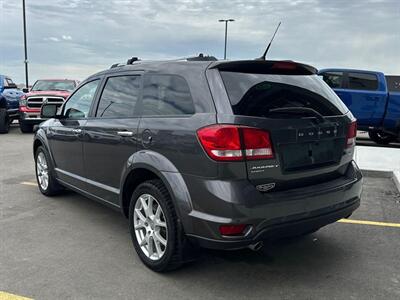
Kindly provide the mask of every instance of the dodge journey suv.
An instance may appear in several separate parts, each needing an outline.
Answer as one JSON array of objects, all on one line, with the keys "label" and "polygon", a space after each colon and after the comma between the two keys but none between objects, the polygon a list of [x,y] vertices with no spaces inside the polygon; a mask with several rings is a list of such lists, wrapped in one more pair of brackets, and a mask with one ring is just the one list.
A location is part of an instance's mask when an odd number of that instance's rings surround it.
[{"label": "dodge journey suv", "polygon": [[41,124],[35,135],[33,147],[38,185],[44,195],[51,196],[67,188],[119,210],[129,219],[129,226],[134,248],[145,265],[156,271],[164,271],[176,268],[191,258],[193,251],[201,247],[220,249],[258,248],[261,242],[311,233],[328,224],[349,216],[359,206],[362,187],[362,174],[353,159],[356,133],[356,120],[331,89],[316,75],[317,70],[310,66],[289,61],[246,60],[242,61],[218,61],[205,57],[194,59],[156,62],[131,59],[126,65],[115,65],[86,79],[69,97],[58,114],[56,104],[44,104],[40,115],[48,120]]}]

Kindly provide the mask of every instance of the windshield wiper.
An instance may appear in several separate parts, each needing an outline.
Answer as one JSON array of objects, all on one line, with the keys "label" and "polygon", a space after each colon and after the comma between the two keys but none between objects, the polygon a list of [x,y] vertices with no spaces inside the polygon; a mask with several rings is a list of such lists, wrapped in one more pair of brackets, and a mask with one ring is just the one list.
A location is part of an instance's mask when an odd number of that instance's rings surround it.
[{"label": "windshield wiper", "polygon": [[282,108],[277,108],[271,109],[267,112],[270,113],[275,113],[301,115],[307,115],[316,117],[318,121],[323,122],[325,121],[324,117],[320,113],[315,110],[311,108],[301,107],[284,107]]}]

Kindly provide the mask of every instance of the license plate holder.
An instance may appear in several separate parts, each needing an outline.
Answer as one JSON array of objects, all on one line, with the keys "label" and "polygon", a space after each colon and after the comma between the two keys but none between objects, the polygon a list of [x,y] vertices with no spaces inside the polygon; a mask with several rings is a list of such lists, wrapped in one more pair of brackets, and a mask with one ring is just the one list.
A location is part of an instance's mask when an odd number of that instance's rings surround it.
[{"label": "license plate holder", "polygon": [[281,145],[281,154],[283,162],[283,167],[285,171],[290,171],[320,167],[320,166],[334,164],[339,162],[343,151],[344,143],[344,139],[333,138],[329,139],[325,139],[314,141]]}]

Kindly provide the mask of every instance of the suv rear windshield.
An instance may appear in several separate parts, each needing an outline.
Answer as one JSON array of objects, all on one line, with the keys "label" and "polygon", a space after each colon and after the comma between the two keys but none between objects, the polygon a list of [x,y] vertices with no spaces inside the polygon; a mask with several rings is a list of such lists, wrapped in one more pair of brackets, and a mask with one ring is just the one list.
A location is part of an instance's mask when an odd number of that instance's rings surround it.
[{"label": "suv rear windshield", "polygon": [[234,114],[239,115],[274,118],[279,116],[270,111],[277,108],[300,107],[313,109],[322,115],[328,116],[345,114],[348,110],[338,96],[316,75],[276,75],[254,74],[231,72],[220,72],[232,106]]}]

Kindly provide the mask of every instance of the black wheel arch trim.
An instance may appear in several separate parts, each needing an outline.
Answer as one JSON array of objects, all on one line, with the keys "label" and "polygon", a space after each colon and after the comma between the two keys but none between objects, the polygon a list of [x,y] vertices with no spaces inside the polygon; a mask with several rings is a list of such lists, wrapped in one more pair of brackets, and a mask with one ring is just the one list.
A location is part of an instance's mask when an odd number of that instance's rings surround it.
[{"label": "black wheel arch trim", "polygon": [[[182,176],[174,165],[165,156],[150,150],[140,150],[129,157],[122,174],[120,184],[120,190],[119,203],[123,214],[125,215],[123,202],[125,182],[130,174],[136,170],[144,169],[153,173],[163,182],[171,196],[173,202],[176,209],[176,212],[182,222],[186,223],[187,218],[181,218],[184,216],[189,214],[192,209],[192,204],[189,192]],[[190,226],[190,224],[184,224],[184,226]]]},{"label": "black wheel arch trim", "polygon": [[45,147],[50,157],[51,161],[51,162],[55,167],[54,160],[51,149],[50,149],[48,141],[45,133],[43,128],[39,128],[36,132],[34,136],[33,146],[32,151],[33,149],[33,154],[35,157],[35,149],[37,148],[37,144],[38,142]]}]

